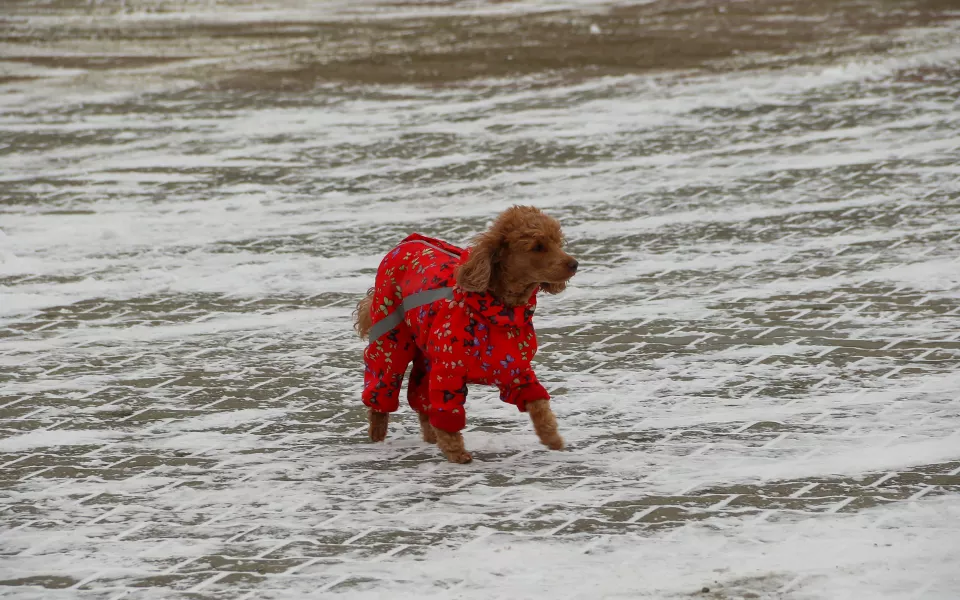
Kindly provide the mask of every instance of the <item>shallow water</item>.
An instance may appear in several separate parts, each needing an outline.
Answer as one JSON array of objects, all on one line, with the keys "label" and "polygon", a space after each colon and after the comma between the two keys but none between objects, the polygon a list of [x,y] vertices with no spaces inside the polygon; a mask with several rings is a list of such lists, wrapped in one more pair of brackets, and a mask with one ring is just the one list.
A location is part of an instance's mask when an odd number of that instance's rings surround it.
[{"label": "shallow water", "polygon": [[[294,598],[324,593],[360,597],[672,597],[711,587],[710,597],[895,597],[950,598],[956,588],[960,387],[960,108],[960,35],[948,4],[817,3],[647,4],[448,3],[158,2],[6,2],[0,80],[0,390],[4,594],[19,598]],[[362,345],[350,331],[350,313],[384,252],[413,229],[464,244],[500,210],[515,203],[535,204],[560,218],[582,268],[567,293],[541,302],[538,373],[552,393],[569,451],[541,451],[526,420],[482,388],[472,389],[467,443],[478,460],[466,468],[447,464],[416,438],[416,419],[402,411],[385,445],[367,444],[359,395]]]}]

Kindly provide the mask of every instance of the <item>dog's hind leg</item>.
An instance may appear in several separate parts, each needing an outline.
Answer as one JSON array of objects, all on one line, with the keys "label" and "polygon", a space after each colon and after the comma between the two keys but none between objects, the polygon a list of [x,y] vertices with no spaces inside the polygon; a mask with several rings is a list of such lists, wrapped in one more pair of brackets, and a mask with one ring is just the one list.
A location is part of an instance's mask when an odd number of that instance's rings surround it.
[{"label": "dog's hind leg", "polygon": [[429,384],[427,375],[429,367],[425,356],[419,349],[413,360],[407,388],[408,403],[418,416],[423,440],[429,443],[436,443],[437,439],[433,429],[429,422]]},{"label": "dog's hind leg", "polygon": [[364,353],[365,368],[363,402],[369,409],[368,414],[370,439],[376,442],[384,440],[387,434],[389,414],[396,411],[399,406],[399,395],[407,365],[413,360],[417,350],[413,336],[406,324],[401,322],[398,326],[371,341]]}]

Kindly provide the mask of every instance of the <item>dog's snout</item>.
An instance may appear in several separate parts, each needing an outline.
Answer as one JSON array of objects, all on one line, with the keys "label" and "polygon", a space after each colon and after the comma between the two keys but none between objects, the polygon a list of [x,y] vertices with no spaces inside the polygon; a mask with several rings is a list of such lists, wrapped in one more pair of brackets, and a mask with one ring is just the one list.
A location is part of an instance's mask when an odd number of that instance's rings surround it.
[{"label": "dog's snout", "polygon": [[575,259],[570,259],[567,265],[570,271],[574,273],[578,270],[579,262]]}]

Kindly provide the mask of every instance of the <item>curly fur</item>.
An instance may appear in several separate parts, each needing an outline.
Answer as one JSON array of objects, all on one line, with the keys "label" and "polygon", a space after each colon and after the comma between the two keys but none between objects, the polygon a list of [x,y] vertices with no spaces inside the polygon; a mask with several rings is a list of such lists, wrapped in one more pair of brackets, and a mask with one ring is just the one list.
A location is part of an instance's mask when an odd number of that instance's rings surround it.
[{"label": "curly fur", "polygon": [[564,238],[558,221],[534,207],[515,206],[500,214],[489,229],[474,239],[467,262],[457,270],[457,283],[462,289],[475,292],[489,292],[513,307],[525,303],[538,285],[544,292],[555,294],[563,291],[569,278],[576,272],[578,262],[563,250]]}]

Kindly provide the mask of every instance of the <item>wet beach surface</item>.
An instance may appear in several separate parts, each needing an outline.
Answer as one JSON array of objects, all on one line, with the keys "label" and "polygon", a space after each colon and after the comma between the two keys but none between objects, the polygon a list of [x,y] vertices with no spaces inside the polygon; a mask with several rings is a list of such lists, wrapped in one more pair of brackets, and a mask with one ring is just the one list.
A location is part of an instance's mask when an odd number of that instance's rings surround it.
[{"label": "wet beach surface", "polygon": [[[955,3],[939,1],[554,3],[540,2],[137,2],[9,1],[0,8],[0,593],[15,598],[292,598],[307,597],[526,598],[955,597],[960,480],[960,34]],[[515,203],[535,204],[560,218],[582,269],[565,295],[544,298],[538,311],[538,374],[551,392],[569,450],[553,454],[539,446],[526,418],[481,387],[470,390],[467,442],[477,460],[467,467],[450,465],[418,438],[415,416],[402,408],[384,445],[368,444],[360,399],[362,344],[351,331],[350,314],[385,251],[412,230],[464,244],[498,212]]]}]

